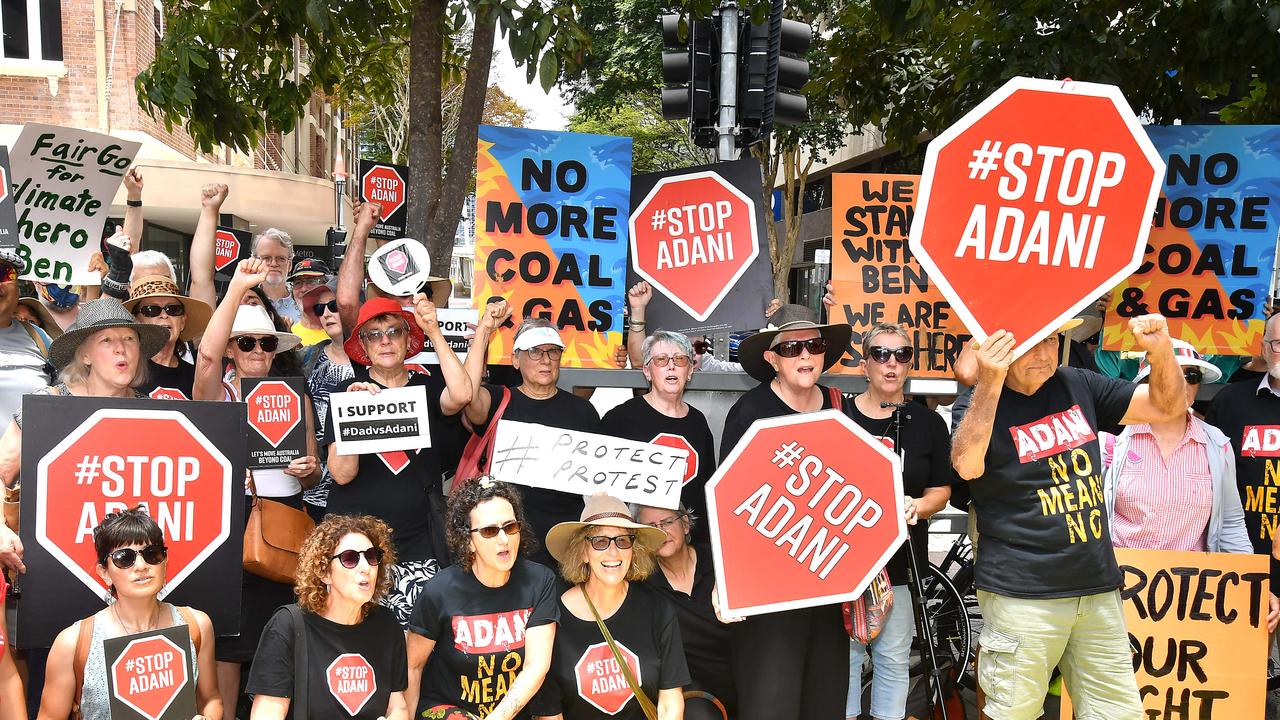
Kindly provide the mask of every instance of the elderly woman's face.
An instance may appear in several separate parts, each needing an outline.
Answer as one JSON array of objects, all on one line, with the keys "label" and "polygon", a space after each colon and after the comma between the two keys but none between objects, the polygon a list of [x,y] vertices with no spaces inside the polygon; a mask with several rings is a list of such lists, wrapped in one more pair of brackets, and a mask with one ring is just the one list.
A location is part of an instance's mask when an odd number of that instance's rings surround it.
[{"label": "elderly woman's face", "polygon": [[520,373],[524,381],[534,386],[549,387],[555,385],[558,381],[563,348],[551,343],[547,343],[524,351],[517,351],[513,353],[513,365]]},{"label": "elderly woman's face", "polygon": [[666,537],[662,545],[657,549],[656,553],[659,557],[666,558],[674,556],[686,547],[686,538],[690,529],[687,515],[674,510],[646,506],[639,509],[636,520],[641,523],[652,526],[664,532]]},{"label": "elderly woman's face", "polygon": [[[371,601],[377,586],[380,568],[380,563],[370,563],[365,553],[376,546],[364,533],[351,532],[342,537],[332,551],[327,573],[322,579],[328,585],[331,600],[340,599],[353,604],[361,605]],[[356,558],[356,566],[348,568],[340,557],[347,551],[354,551]]]},{"label": "elderly woman's face", "polygon": [[[278,341],[275,336],[267,335],[260,336],[254,335],[243,335],[232,338],[228,344],[228,353],[239,377],[265,377],[269,374],[274,357],[276,353],[263,350],[261,341],[265,340],[270,345],[275,342],[274,347],[278,347]],[[248,351],[241,348],[249,347]]]},{"label": "elderly woman's face", "polygon": [[692,358],[672,342],[656,342],[651,348],[649,361],[642,370],[652,389],[661,393],[679,395],[683,393],[694,368]]},{"label": "elderly woman's face", "polygon": [[775,350],[785,343],[796,343],[821,338],[820,332],[815,329],[801,329],[782,333],[776,337],[774,347],[764,353],[765,360],[774,368],[781,383],[795,389],[806,390],[816,385],[823,369],[824,353],[812,354],[807,347],[801,346],[798,355],[791,357],[785,357]]},{"label": "elderly woman's face", "polygon": [[[184,330],[186,322],[185,306],[179,298],[171,296],[157,296],[144,298],[134,307],[134,318],[143,323],[164,326],[170,331],[170,341],[176,341],[180,333]],[[179,309],[180,314],[175,316],[168,313],[171,308]]]},{"label": "elderly woman's face", "polygon": [[[634,551],[632,543],[636,540],[635,531],[623,528],[603,526],[591,526],[586,531],[587,539],[584,549],[584,561],[589,565],[590,579],[609,585],[616,585],[626,581]],[[623,538],[623,544],[627,545],[627,549],[619,549],[617,542],[617,538]],[[595,544],[603,544],[607,541],[601,538],[609,538],[604,550],[596,549]]]},{"label": "elderly woman's face", "polygon": [[[477,504],[470,512],[470,549],[473,554],[473,570],[503,573],[510,571],[517,560],[520,542],[519,530],[510,527],[516,520],[515,512],[510,502],[504,498],[494,497]],[[485,538],[484,533],[496,531],[492,538]],[[502,528],[507,527],[511,532]]]},{"label": "elderly woman's face", "polygon": [[407,355],[409,333],[405,319],[399,315],[383,315],[371,319],[362,326],[359,333],[360,341],[368,355],[371,366],[386,370],[396,370],[403,366]]},{"label": "elderly woman's face", "polygon": [[77,360],[88,366],[90,376],[116,387],[130,386],[136,376],[140,359],[140,342],[137,332],[130,328],[117,327],[100,330],[88,336],[82,343],[77,354]]}]

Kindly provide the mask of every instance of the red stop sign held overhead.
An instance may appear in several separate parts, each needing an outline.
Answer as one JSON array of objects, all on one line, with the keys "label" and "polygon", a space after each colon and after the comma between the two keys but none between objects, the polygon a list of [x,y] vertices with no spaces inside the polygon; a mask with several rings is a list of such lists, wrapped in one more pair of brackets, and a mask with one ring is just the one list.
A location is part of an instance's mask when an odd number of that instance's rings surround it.
[{"label": "red stop sign held overhead", "polygon": [[274,447],[278,447],[294,428],[302,421],[302,402],[297,393],[284,382],[274,381],[265,381],[258,384],[245,398],[248,411],[249,426]]},{"label": "red stop sign held overhead", "polygon": [[224,230],[217,230],[215,234],[215,271],[224,271],[237,260],[241,252],[241,243],[234,233]]},{"label": "red stop sign held overhead", "polygon": [[707,171],[662,178],[631,214],[629,225],[632,258],[637,273],[669,297],[686,312],[701,322],[707,319],[746,271],[758,254],[755,204],[716,172]]},{"label": "red stop sign held overhead", "polygon": [[1039,342],[1140,266],[1165,165],[1118,89],[1109,85],[1014,78],[929,144],[910,236],[913,252],[978,341],[999,329],[1010,331],[1017,341],[1015,356]]},{"label": "red stop sign held overhead", "polygon": [[831,410],[759,420],[748,430],[708,483],[706,490],[720,606],[733,614],[750,615],[855,600],[906,538],[899,462],[886,447],[841,412]]},{"label": "red stop sign held overhead", "polygon": [[365,173],[362,179],[363,197],[369,201],[378,203],[381,208],[381,218],[386,219],[401,208],[405,204],[406,186],[404,180],[394,168],[383,166],[375,166]]}]

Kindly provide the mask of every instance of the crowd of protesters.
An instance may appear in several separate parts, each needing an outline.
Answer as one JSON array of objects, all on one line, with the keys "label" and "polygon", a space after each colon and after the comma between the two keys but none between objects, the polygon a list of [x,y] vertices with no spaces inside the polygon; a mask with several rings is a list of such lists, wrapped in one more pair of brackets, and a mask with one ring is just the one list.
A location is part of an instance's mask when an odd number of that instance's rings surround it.
[{"label": "crowd of protesters", "polygon": [[[62,630],[50,649],[27,649],[17,664],[0,615],[0,718],[109,718],[103,641],[179,624],[189,627],[195,667],[197,717],[210,718],[638,719],[899,720],[907,716],[910,663],[917,626],[910,579],[928,560],[928,520],[955,498],[971,506],[979,539],[975,583],[984,621],[977,672],[988,718],[1038,718],[1056,670],[1071,693],[1078,716],[1125,720],[1143,718],[1124,621],[1114,547],[1274,554],[1260,516],[1244,512],[1242,489],[1264,483],[1265,463],[1240,449],[1248,426],[1280,424],[1280,320],[1268,320],[1260,349],[1201,416],[1194,406],[1201,385],[1222,380],[1224,370],[1170,333],[1160,315],[1133,318],[1129,330],[1144,353],[1131,380],[1101,374],[1087,344],[1062,352],[1079,319],[1014,358],[1017,340],[1004,330],[966,348],[956,364],[968,409],[952,422],[905,394],[914,359],[912,337],[898,324],[878,324],[855,339],[848,324],[821,322],[814,308],[773,302],[767,326],[741,340],[736,363],[712,362],[684,334],[646,324],[645,310],[654,290],[643,282],[629,290],[625,363],[642,370],[648,387],[601,416],[591,402],[558,386],[565,341],[550,320],[516,317],[503,299],[482,307],[465,361],[450,350],[436,313],[450,301],[450,281],[435,277],[415,296],[389,296],[366,282],[363,260],[379,209],[359,206],[347,257],[336,274],[322,261],[296,258],[291,237],[277,228],[262,231],[219,294],[213,271],[214,231],[227,186],[203,187],[185,290],[170,258],[141,246],[143,178],[135,169],[124,178],[131,202],[121,230],[102,242],[102,287],[25,286],[17,253],[0,249],[0,454],[0,483],[20,486],[24,394],[241,402],[245,378],[304,377],[307,451],[283,468],[248,473],[243,503],[263,497],[309,513],[318,523],[301,547],[293,583],[243,573],[239,634],[218,637],[205,611],[163,603],[168,547],[159,526],[139,507],[109,514],[92,530],[98,573],[109,590],[106,608]],[[704,486],[756,420],[834,409],[903,455],[904,516],[912,537],[883,567],[894,601],[874,638],[853,639],[839,604],[730,618],[717,607]],[[504,419],[644,441],[678,435],[697,453],[676,509],[626,505],[616,498],[516,486],[470,471],[465,447]],[[330,396],[340,392],[369,393],[424,386],[430,448],[346,456],[336,452]],[[685,398],[696,371],[744,372],[758,382],[727,411],[718,447],[707,416]],[[581,664],[594,648],[624,644],[631,661],[593,656],[628,677],[617,709],[583,694]],[[1066,473],[1098,513],[1088,527],[1074,528],[1040,501],[1055,472]],[[357,708],[328,691],[326,669],[349,653],[366,660],[376,688]],[[1073,463],[1054,465],[1020,443],[1016,430],[1066,416]],[[867,390],[851,396],[819,381],[853,343],[859,343]],[[28,568],[17,532],[0,525],[0,593]],[[507,381],[486,364],[488,344],[503,325],[515,325]],[[1266,625],[1275,631],[1280,602],[1271,594]],[[425,366],[417,357],[429,341],[437,359]],[[863,678],[870,673],[869,706],[864,707]]]}]

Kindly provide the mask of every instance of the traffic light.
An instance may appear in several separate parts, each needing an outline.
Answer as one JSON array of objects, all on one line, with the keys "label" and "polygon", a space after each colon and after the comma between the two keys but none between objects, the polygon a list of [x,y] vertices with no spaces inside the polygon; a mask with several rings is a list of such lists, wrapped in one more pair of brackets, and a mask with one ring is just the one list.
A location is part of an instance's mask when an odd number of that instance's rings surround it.
[{"label": "traffic light", "polygon": [[690,136],[701,147],[715,147],[717,138],[715,126],[718,109],[718,47],[715,24],[708,18],[687,23],[687,37],[681,38],[681,15],[662,15],[663,42],[662,69],[664,86],[661,97],[663,117],[669,120],[689,120]]},{"label": "traffic light", "polygon": [[739,120],[741,127],[738,144],[745,147],[764,139],[774,125],[796,125],[808,120],[807,101],[801,91],[809,76],[808,62],[802,58],[811,43],[812,29],[808,24],[782,18],[783,0],[774,0],[768,23],[748,26],[744,31],[739,56]]}]

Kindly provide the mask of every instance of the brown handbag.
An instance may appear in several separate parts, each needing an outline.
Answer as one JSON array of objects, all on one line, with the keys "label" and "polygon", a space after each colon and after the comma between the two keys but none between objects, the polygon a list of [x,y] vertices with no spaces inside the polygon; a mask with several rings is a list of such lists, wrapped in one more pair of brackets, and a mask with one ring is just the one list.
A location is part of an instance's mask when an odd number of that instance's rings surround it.
[{"label": "brown handbag", "polygon": [[19,533],[20,514],[19,510],[20,506],[20,484],[17,484],[11,488],[4,488],[3,501],[3,520],[5,525],[15,533]]},{"label": "brown handbag", "polygon": [[249,488],[253,498],[244,537],[242,563],[245,571],[275,582],[293,584],[296,578],[298,559],[303,542],[316,525],[308,513],[277,501],[257,496],[253,480],[250,476]]}]

